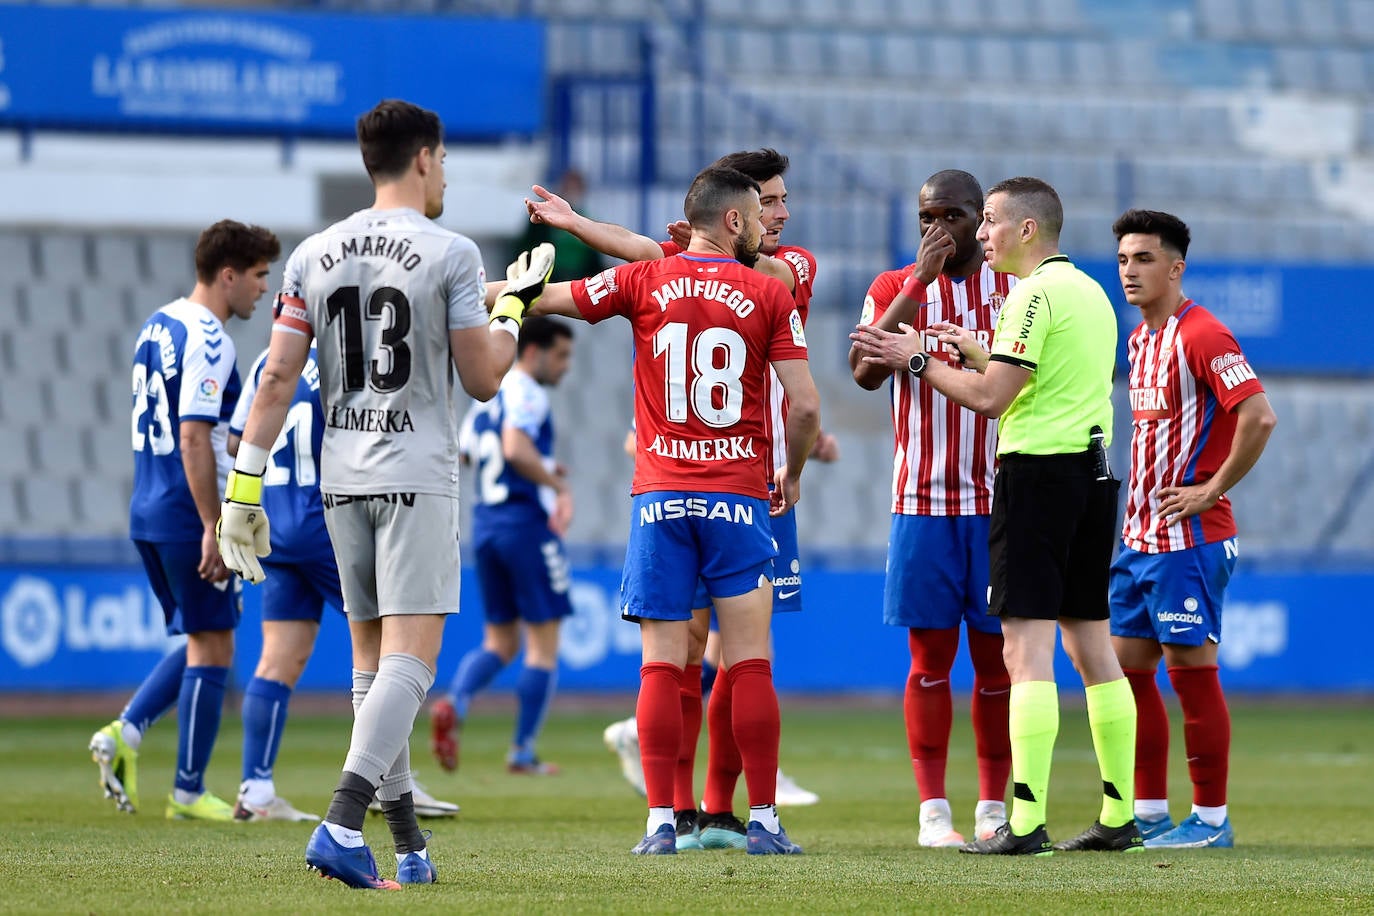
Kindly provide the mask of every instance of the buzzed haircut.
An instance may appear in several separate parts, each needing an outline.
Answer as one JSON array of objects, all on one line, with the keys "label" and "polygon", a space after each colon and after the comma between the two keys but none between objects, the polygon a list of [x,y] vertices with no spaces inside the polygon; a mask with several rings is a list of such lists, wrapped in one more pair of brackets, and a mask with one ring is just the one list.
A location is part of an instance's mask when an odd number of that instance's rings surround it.
[{"label": "buzzed haircut", "polygon": [[1050,184],[1039,178],[1022,176],[1002,180],[987,190],[987,197],[1000,193],[1012,201],[1014,210],[1019,218],[1033,218],[1038,227],[1047,237],[1057,240],[1063,227],[1063,206],[1058,194]]},{"label": "buzzed haircut", "polygon": [[559,338],[573,339],[573,329],[568,324],[548,316],[528,316],[524,321],[519,331],[518,344],[518,352],[523,354],[527,348],[532,346],[542,350],[549,350]]},{"label": "buzzed haircut", "polygon": [[734,169],[741,172],[761,184],[786,173],[790,163],[789,157],[771,148],[762,148],[757,150],[738,151],[719,158],[712,166]]},{"label": "buzzed haircut", "polygon": [[1112,228],[1118,242],[1126,235],[1131,234],[1154,235],[1158,236],[1163,247],[1173,251],[1179,259],[1186,259],[1191,237],[1189,228],[1181,219],[1167,212],[1142,209],[1128,209],[1114,223]]},{"label": "buzzed haircut", "polygon": [[740,196],[752,191],[757,193],[760,189],[759,182],[735,169],[712,165],[703,170],[693,179],[684,201],[684,214],[688,222],[695,228],[710,228],[719,217],[730,209],[738,206]]},{"label": "buzzed haircut", "polygon": [[225,219],[215,223],[201,233],[196,244],[194,256],[197,279],[201,282],[211,283],[220,270],[227,267],[244,272],[260,262],[273,262],[281,255],[281,245],[276,235],[262,226],[244,224],[233,220]]},{"label": "buzzed haircut", "polygon": [[971,204],[975,213],[980,212],[984,202],[984,196],[979,182],[973,175],[965,171],[954,169],[945,169],[932,174],[924,183],[923,188],[937,189],[950,192],[950,196],[963,199],[967,203]]},{"label": "buzzed haircut", "polygon": [[436,151],[442,140],[443,129],[439,116],[434,112],[401,100],[388,98],[358,118],[356,130],[365,168],[374,181],[398,178],[405,173],[410,163],[423,147]]}]

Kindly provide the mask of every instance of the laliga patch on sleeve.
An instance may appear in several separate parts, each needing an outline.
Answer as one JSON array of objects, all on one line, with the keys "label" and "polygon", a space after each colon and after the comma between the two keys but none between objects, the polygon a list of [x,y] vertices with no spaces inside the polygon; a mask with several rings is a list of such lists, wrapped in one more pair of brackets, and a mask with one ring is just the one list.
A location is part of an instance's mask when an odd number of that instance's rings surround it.
[{"label": "laliga patch on sleeve", "polygon": [[798,311],[793,309],[789,317],[789,324],[794,344],[799,347],[804,348],[807,346],[801,319]]},{"label": "laliga patch on sleeve", "polygon": [[865,298],[859,321],[860,325],[871,325],[874,321],[876,310],[876,304],[873,297],[870,295]]}]

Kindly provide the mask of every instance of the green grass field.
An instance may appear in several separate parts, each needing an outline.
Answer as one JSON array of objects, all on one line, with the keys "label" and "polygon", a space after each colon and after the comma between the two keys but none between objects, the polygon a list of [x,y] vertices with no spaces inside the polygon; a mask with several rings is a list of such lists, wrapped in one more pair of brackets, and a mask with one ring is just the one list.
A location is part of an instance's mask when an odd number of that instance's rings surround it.
[{"label": "green grass field", "polygon": [[[162,812],[174,760],[174,728],[164,722],[148,736],[140,762],[141,814],[121,816],[100,794],[85,745],[101,717],[12,718],[0,721],[0,764],[8,789],[0,833],[0,862],[5,863],[0,912],[319,912],[343,905],[354,911],[498,913],[784,912],[915,913],[1374,913],[1374,719],[1366,703],[1235,703],[1231,799],[1238,846],[1234,851],[1058,855],[1048,859],[986,859],[916,846],[916,798],[897,705],[814,706],[784,698],[783,763],[789,772],[823,798],[814,808],[784,809],[784,825],[807,850],[802,857],[750,857],[740,852],[705,852],[639,860],[628,851],[642,833],[644,810],[600,740],[613,714],[555,708],[540,749],[565,770],[553,778],[509,777],[501,767],[511,719],[490,703],[467,724],[461,772],[443,775],[431,761],[419,729],[412,746],[421,778],[435,795],[462,804],[458,818],[426,822],[441,883],[395,893],[354,891],[313,877],[302,862],[311,825],[169,823]],[[278,790],[303,810],[324,811],[346,749],[349,723],[340,716],[297,714],[291,718],[277,774]],[[1096,816],[1098,781],[1082,709],[1066,708],[1056,754],[1049,827],[1055,839],[1076,833]],[[958,827],[969,832],[976,786],[966,712],[958,715],[948,784]],[[238,780],[240,729],[231,708],[209,776],[210,787],[231,800]],[[1186,815],[1189,796],[1175,710],[1174,816]],[[389,836],[381,819],[370,819],[366,832],[386,875],[392,874]]]}]

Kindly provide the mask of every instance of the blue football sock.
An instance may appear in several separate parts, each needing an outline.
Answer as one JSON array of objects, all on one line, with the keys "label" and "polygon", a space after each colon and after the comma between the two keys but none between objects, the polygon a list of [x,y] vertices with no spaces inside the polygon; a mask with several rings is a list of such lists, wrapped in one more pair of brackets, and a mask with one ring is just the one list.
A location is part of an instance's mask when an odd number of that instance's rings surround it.
[{"label": "blue football sock", "polygon": [[513,743],[519,754],[526,757],[533,757],[535,744],[556,686],[556,672],[544,669],[524,667],[515,686],[518,703],[518,712]]},{"label": "blue football sock", "polygon": [[214,747],[220,724],[224,696],[230,668],[214,666],[187,666],[183,677],[178,705],[179,732],[175,789],[198,794],[204,791],[204,773]]},{"label": "blue football sock", "polygon": [[177,702],[186,665],[187,646],[183,643],[178,648],[164,656],[147,675],[120,715],[121,719],[132,724],[143,733],[156,721],[173,707]]},{"label": "blue football sock", "polygon": [[272,779],[274,766],[286,722],[292,689],[285,684],[255,676],[245,688],[242,702],[243,742],[243,779]]},{"label": "blue football sock", "polygon": [[466,718],[469,705],[473,696],[488,686],[506,664],[499,655],[479,646],[468,652],[461,660],[450,687],[457,716],[461,719]]}]

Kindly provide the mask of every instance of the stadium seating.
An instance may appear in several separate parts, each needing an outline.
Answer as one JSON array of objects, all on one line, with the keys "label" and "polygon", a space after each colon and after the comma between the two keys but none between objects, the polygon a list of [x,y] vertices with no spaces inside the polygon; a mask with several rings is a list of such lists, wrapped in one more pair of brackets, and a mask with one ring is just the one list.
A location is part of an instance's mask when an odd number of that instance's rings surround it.
[{"label": "stadium seating", "polygon": [[[842,461],[809,471],[802,508],[804,537],[815,547],[882,549],[886,539],[892,448],[885,393],[860,391],[848,377],[846,336],[873,276],[910,256],[920,235],[914,215],[917,183],[936,169],[962,166],[987,183],[1017,172],[1043,175],[1060,189],[1067,205],[1064,248],[1079,256],[1111,256],[1111,219],[1129,204],[1177,208],[1194,227],[1194,261],[1274,258],[1327,264],[1370,257],[1374,228],[1321,202],[1320,178],[1340,157],[1303,157],[1259,146],[1246,128],[1247,109],[1275,93],[1313,93],[1351,107],[1357,127],[1354,154],[1374,155],[1374,2],[1364,0],[991,0],[860,0],[754,4],[707,0],[696,30],[681,28],[688,0],[332,0],[301,5],[358,11],[547,16],[549,71],[570,88],[570,157],[592,181],[588,212],[656,235],[680,213],[684,184],[706,160],[731,149],[773,144],[792,154],[790,240],[814,249],[820,262],[809,336],[827,429],[841,439]],[[121,536],[126,530],[129,485],[128,363],[133,337],[151,309],[188,290],[194,235],[167,231],[76,231],[54,227],[0,226],[0,365],[17,386],[0,403],[12,447],[0,452],[0,534]],[[1374,550],[1374,474],[1374,406],[1362,381],[1265,377],[1282,424],[1268,453],[1234,495],[1247,551]],[[563,430],[561,457],[572,468],[577,514],[569,540],[578,545],[616,544],[624,538],[631,464],[619,450],[631,413],[628,332],[614,322],[578,332],[574,367],[553,398]],[[262,306],[252,322],[233,331],[243,368],[266,343],[269,310]],[[636,79],[653,76],[657,100],[656,123],[644,126]],[[655,179],[647,189],[638,185],[645,126],[652,131]],[[1127,430],[1117,431],[1120,467]]]}]

